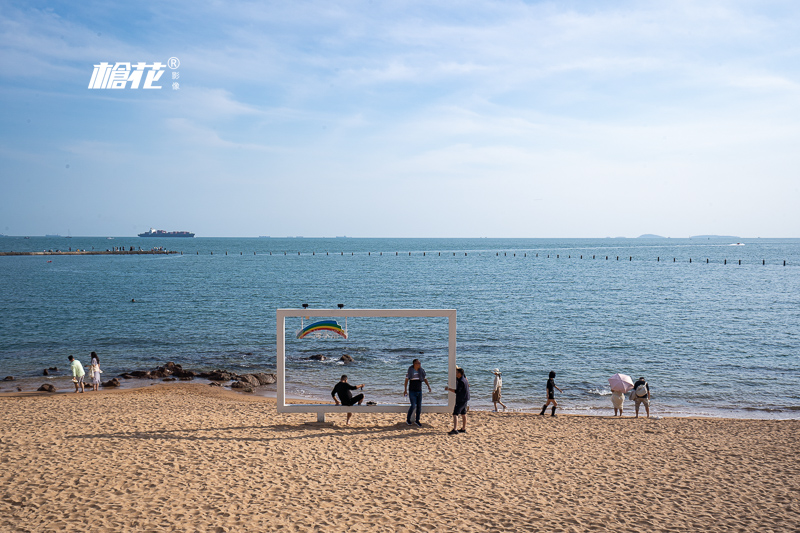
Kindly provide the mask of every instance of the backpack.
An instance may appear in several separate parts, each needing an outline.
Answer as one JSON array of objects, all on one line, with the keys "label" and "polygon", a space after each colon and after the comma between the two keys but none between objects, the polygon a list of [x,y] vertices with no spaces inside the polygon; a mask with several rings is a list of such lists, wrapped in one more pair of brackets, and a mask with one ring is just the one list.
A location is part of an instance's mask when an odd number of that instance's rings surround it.
[{"label": "backpack", "polygon": [[635,393],[636,397],[641,398],[647,397],[648,392],[647,385],[646,383],[640,385],[635,389]]}]

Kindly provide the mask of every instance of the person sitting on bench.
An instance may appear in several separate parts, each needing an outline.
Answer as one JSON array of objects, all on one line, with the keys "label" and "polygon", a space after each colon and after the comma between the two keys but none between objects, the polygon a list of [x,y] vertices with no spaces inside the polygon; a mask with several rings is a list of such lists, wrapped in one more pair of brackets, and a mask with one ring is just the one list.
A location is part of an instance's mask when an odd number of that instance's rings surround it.
[{"label": "person sitting on bench", "polygon": [[[336,384],[331,393],[336,405],[340,405],[351,406],[356,404],[361,405],[364,399],[364,394],[360,393],[354,397],[351,395],[351,391],[359,388],[363,390],[364,384],[354,386],[347,383],[347,375],[342,375],[339,382]],[[346,425],[349,425],[350,419],[353,413],[347,412]],[[336,398],[337,394],[339,398]]]}]

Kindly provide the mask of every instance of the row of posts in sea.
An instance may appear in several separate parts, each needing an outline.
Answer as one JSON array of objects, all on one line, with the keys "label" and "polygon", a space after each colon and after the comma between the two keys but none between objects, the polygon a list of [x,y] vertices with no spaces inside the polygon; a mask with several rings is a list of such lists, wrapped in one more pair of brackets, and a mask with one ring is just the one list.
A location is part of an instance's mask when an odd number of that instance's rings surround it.
[{"label": "row of posts in sea", "polygon": [[[549,259],[553,255],[555,256],[555,259],[560,259],[564,254],[542,254],[543,258],[545,256]],[[600,255],[601,260],[604,257],[606,261],[615,256],[604,255],[606,256]],[[434,252],[420,252],[423,257],[429,254],[433,256]],[[540,254],[537,252],[533,252],[535,253],[531,253],[531,257],[535,257],[538,258]],[[523,252],[519,255],[522,257],[528,257],[528,252]],[[576,258],[584,259],[584,254],[576,254]],[[317,252],[306,252],[305,256],[306,255],[310,255],[315,256]],[[627,261],[632,262],[633,260],[633,256],[627,256]],[[727,265],[728,263],[728,259],[724,258],[722,264]],[[345,252],[342,251],[338,254],[334,253],[333,255],[338,255],[344,256]],[[379,256],[384,256],[383,252],[379,252],[374,255]],[[597,253],[590,256],[593,259],[597,259]],[[289,255],[289,252],[284,251],[281,253],[285,256]],[[572,259],[572,254],[567,254],[566,257],[568,259]],[[661,262],[661,258],[659,255],[656,259],[656,262]],[[710,259],[706,258],[704,263],[709,264],[710,263]],[[782,265],[787,267],[787,261],[783,260]],[[502,252],[503,256],[507,257],[509,252]],[[673,256],[673,263],[677,263],[677,258]],[[738,265],[742,265],[742,260],[738,258]],[[766,260],[762,258],[762,265],[766,265]],[[689,257],[688,262],[693,264],[693,259]],[[513,257],[517,256],[517,252],[511,252]],[[372,256],[372,252],[366,252],[366,255]],[[495,255],[499,257],[501,252],[495,252]],[[464,257],[468,256],[468,252],[463,252]],[[452,256],[456,256],[457,252],[451,252]],[[616,256],[616,261],[619,261],[621,256]],[[184,255],[184,251],[179,251],[180,255]],[[224,251],[224,255],[228,256],[228,251]],[[272,256],[274,252],[270,251],[268,255]],[[302,255],[302,252],[297,251],[298,256]],[[351,252],[350,256],[354,256],[356,252]],[[395,252],[395,256],[400,256],[399,252]],[[622,256],[622,261],[626,260],[626,256]],[[440,256],[442,255],[442,252],[435,252]],[[210,255],[214,255],[214,251],[210,251]],[[327,252],[323,254],[327,256],[331,254]],[[408,252],[408,256],[412,256],[412,252]],[[477,252],[478,256],[479,255],[486,252]],[[258,255],[258,253],[254,251],[253,255]],[[197,250],[196,255],[198,255],[201,253]],[[276,252],[276,255],[280,255],[281,252]],[[589,255],[586,253],[586,257],[588,260]],[[294,256],[294,251],[290,253]],[[365,252],[360,252],[360,256]],[[445,256],[447,256],[448,252],[445,252]],[[666,258],[664,262],[669,262]],[[240,255],[243,255],[243,252],[240,252]],[[730,263],[734,264],[735,260]],[[421,254],[417,251],[417,255]],[[462,253],[458,252],[458,256]],[[265,255],[267,252],[262,253]],[[391,255],[389,252],[387,255]],[[405,252],[402,254],[405,255]]]}]

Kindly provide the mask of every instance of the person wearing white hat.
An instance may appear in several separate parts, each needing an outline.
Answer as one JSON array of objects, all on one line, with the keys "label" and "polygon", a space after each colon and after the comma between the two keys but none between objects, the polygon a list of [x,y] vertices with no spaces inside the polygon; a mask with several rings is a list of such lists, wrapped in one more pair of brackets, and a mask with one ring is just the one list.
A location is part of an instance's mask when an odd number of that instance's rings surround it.
[{"label": "person wearing white hat", "polygon": [[492,371],[494,375],[494,382],[492,396],[492,400],[494,404],[494,412],[498,412],[497,405],[498,403],[503,407],[504,412],[507,406],[501,402],[501,398],[502,378],[501,373],[499,369],[496,368]]}]

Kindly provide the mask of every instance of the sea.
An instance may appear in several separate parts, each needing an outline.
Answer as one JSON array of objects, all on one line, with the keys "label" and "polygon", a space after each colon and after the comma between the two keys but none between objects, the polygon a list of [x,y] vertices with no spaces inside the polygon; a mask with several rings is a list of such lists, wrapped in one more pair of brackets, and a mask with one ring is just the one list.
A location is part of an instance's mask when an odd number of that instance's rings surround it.
[{"label": "sea", "polygon": [[[612,412],[608,378],[616,373],[645,378],[652,389],[652,415],[784,419],[800,417],[800,239],[691,238],[529,239],[218,238],[54,237],[0,237],[0,251],[91,250],[162,247],[177,253],[166,255],[1,256],[0,268],[0,377],[13,376],[15,381],[0,381],[0,392],[31,390],[48,381],[66,393],[72,386],[66,374],[69,354],[87,364],[91,350],[99,353],[104,380],[129,370],[147,370],[171,361],[196,371],[224,369],[238,373],[275,371],[277,308],[346,309],[455,309],[457,313],[457,364],[464,368],[471,387],[472,409],[491,409],[492,369],[501,369],[504,401],[510,410],[538,412],[544,403],[547,372],[556,371],[557,399],[562,412],[608,417]],[[424,403],[446,403],[448,335],[447,318],[338,318],[348,337],[296,339],[296,332],[315,319],[286,319],[286,396],[330,402],[330,391],[343,373],[354,384],[364,383],[366,399],[380,403],[403,403],[404,374],[414,358],[421,359],[434,392],[425,394]],[[122,380],[126,386],[149,385],[150,381]],[[339,360],[346,353],[355,360],[347,365]],[[275,395],[275,385],[260,393]]]}]

